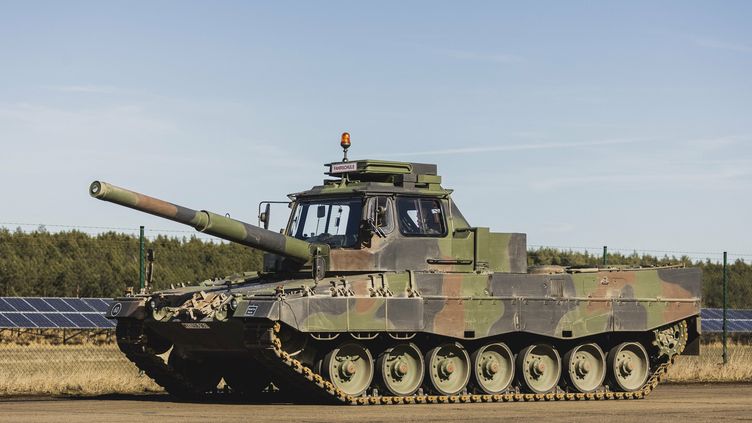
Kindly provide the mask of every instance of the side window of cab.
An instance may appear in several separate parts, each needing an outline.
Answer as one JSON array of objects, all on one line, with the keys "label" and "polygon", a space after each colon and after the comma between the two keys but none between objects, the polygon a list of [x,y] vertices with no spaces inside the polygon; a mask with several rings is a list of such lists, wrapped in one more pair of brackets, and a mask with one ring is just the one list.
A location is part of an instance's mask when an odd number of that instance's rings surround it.
[{"label": "side window of cab", "polygon": [[389,197],[380,196],[370,198],[367,203],[367,218],[373,226],[372,227],[378,230],[383,236],[390,233],[395,229],[393,200]]},{"label": "side window of cab", "polygon": [[432,237],[442,237],[446,235],[446,225],[442,209],[440,200],[436,199],[428,198],[398,197],[397,202],[397,210],[400,232],[404,235],[409,236]]},{"label": "side window of cab", "polygon": [[394,228],[393,210],[392,201],[387,197],[378,197],[376,203],[375,215],[376,215],[375,221],[377,227],[381,229],[386,234],[392,232]]}]

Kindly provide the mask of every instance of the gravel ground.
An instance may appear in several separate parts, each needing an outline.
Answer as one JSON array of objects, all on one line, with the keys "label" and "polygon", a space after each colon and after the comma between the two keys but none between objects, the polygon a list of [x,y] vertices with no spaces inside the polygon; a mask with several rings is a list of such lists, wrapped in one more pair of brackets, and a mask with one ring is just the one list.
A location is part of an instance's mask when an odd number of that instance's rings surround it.
[{"label": "gravel ground", "polygon": [[752,421],[752,384],[688,384],[688,385],[661,385],[645,400],[620,401],[544,402],[519,403],[423,405],[401,406],[371,406],[367,407],[276,404],[227,404],[217,403],[203,404],[174,402],[168,395],[114,396],[95,398],[0,398],[0,422],[24,422],[53,421],[57,423],[86,421],[109,422],[144,422],[171,421],[190,422],[207,421],[310,422],[317,421],[336,422],[355,421],[359,422],[374,421],[402,422],[413,421],[463,421],[534,420],[592,422],[679,421],[685,422],[716,421]]}]

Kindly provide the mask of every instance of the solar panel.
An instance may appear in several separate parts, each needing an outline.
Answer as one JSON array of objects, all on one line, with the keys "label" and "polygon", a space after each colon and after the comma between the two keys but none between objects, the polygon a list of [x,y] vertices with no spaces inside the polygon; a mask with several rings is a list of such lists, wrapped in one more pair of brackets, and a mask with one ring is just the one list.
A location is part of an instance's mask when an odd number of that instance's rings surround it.
[{"label": "solar panel", "polygon": [[87,314],[86,317],[99,327],[102,328],[113,328],[116,326],[116,322],[112,319],[108,319],[102,315],[98,314]]},{"label": "solar panel", "polygon": [[[728,309],[726,314],[728,319],[745,320],[752,320],[752,310],[736,309]],[[707,308],[701,310],[701,317],[704,319],[723,319],[723,309],[719,308]]]},{"label": "solar panel", "polygon": [[16,327],[16,325],[12,323],[9,319],[5,317],[3,313],[0,313],[0,328],[12,328]]},{"label": "solar panel", "polygon": [[34,323],[38,328],[57,328],[58,326],[52,322],[43,315],[38,313],[27,313],[23,315]]},{"label": "solar panel", "polygon": [[73,309],[78,312],[92,312],[97,311],[85,303],[82,299],[74,298],[67,298],[63,300]]},{"label": "solar panel", "polygon": [[[727,319],[737,319],[738,317],[736,310],[727,310],[726,317],[727,315]],[[722,310],[721,309],[721,319],[723,315]]]},{"label": "solar panel", "polygon": [[40,328],[44,329],[51,328],[110,329],[115,327],[115,322],[104,317],[110,305],[111,299],[97,298],[63,298],[47,297],[43,298],[33,297],[0,297],[0,328]]},{"label": "solar panel", "polygon": [[5,299],[1,298],[0,299],[0,312],[12,311],[16,311],[12,306],[5,301]]},{"label": "solar panel", "polygon": [[707,319],[709,320],[702,320],[702,331],[705,332],[717,332],[722,331],[722,322],[718,320],[711,320]]},{"label": "solar panel", "polygon": [[59,313],[43,313],[44,316],[52,322],[59,328],[74,328],[78,327],[65,317],[65,314]]},{"label": "solar panel", "polygon": [[701,309],[701,317],[704,319],[715,319],[722,318],[722,309],[713,309],[710,308],[706,309]]},{"label": "solar panel", "polygon": [[35,311],[33,307],[26,302],[23,298],[9,297],[5,297],[5,301],[18,311],[25,312],[31,311]]},{"label": "solar panel", "polygon": [[752,320],[752,310],[735,310],[734,316],[738,319],[748,320]]},{"label": "solar panel", "polygon": [[65,315],[68,319],[72,321],[78,328],[97,328],[97,325],[93,323],[89,320],[82,314],[78,313],[70,313]]},{"label": "solar panel", "polygon": [[101,313],[106,313],[112,301],[99,298],[84,298],[83,301],[85,302],[95,310]]},{"label": "solar panel", "polygon": [[11,321],[18,327],[23,328],[36,328],[37,326],[31,321],[27,318],[21,314],[17,313],[5,313],[5,316]]},{"label": "solar panel", "polygon": [[45,312],[51,312],[56,310],[45,301],[41,298],[25,298],[25,301],[33,307],[36,311]]},{"label": "solar panel", "polygon": [[61,298],[43,298],[49,305],[53,307],[55,311],[62,312],[72,312],[76,311]]}]

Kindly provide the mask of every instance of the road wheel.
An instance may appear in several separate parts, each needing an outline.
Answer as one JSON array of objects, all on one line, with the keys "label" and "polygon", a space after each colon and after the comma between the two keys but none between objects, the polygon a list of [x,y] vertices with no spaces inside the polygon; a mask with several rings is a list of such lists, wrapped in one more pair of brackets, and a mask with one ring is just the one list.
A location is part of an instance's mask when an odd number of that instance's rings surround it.
[{"label": "road wheel", "polygon": [[503,392],[509,387],[513,380],[514,374],[514,356],[510,349],[503,343],[494,343],[481,346],[472,355],[474,385],[484,393],[489,394],[497,394]]},{"label": "road wheel", "polygon": [[561,370],[561,362],[559,354],[552,346],[545,344],[535,344],[525,348],[517,355],[517,373],[522,389],[527,392],[536,393],[546,393],[552,391],[556,386],[560,378]]},{"label": "road wheel", "polygon": [[409,396],[416,392],[423,382],[424,374],[424,363],[422,355],[420,351],[416,345],[412,343],[403,343],[390,348],[383,352],[379,357],[377,363],[382,385],[390,394],[398,396]]},{"label": "road wheel", "polygon": [[462,391],[466,386],[469,380],[471,371],[470,358],[464,347],[457,342],[443,344],[432,349],[426,354],[425,362],[429,388],[433,391],[443,395],[453,395]]},{"label": "road wheel", "polygon": [[565,384],[577,392],[585,393],[594,391],[603,383],[606,372],[606,363],[605,356],[601,348],[596,343],[580,344],[572,349],[565,354],[563,362],[566,367],[563,373]]},{"label": "road wheel", "polygon": [[626,342],[613,347],[608,354],[607,365],[612,389],[618,391],[629,392],[639,390],[646,383],[649,372],[649,359],[645,348],[640,344],[636,342]]},{"label": "road wheel", "polygon": [[341,345],[328,353],[323,359],[320,364],[322,373],[324,377],[328,378],[335,387],[343,391],[346,395],[357,396],[363,394],[370,385],[372,381],[374,373],[374,365],[372,356],[368,349],[358,343],[350,342]]}]

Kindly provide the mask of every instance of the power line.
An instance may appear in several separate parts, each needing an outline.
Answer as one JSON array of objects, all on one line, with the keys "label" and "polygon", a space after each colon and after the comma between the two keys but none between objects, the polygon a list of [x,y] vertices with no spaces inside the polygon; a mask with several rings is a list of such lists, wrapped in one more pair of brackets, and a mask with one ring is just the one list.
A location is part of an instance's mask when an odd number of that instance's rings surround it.
[{"label": "power line", "polygon": [[[0,222],[0,225],[12,225],[16,226],[39,227],[41,226],[46,227],[54,227],[76,229],[94,229],[128,231],[139,231],[139,228],[123,227],[106,227],[96,226],[74,225],[48,224],[40,223],[31,223],[9,222]],[[184,230],[154,229],[147,228],[144,230],[151,232],[185,233],[195,233],[198,231]]]}]

